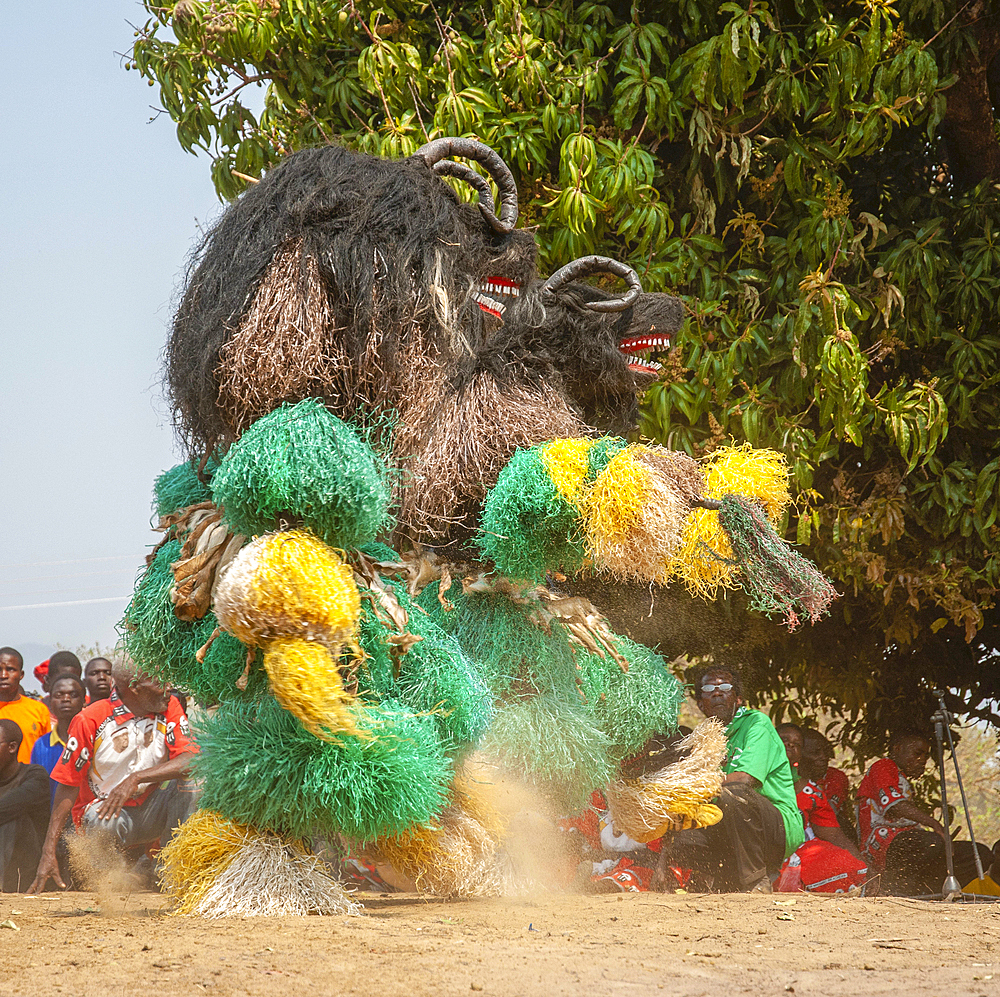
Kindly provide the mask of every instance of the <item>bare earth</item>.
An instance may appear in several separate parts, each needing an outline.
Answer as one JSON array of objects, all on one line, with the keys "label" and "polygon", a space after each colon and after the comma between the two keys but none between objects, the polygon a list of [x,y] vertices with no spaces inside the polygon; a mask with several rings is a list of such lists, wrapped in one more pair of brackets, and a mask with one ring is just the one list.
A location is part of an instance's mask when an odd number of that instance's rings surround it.
[{"label": "bare earth", "polygon": [[101,914],[95,893],[66,893],[36,897],[0,895],[0,921],[10,918],[20,930],[0,925],[0,995],[86,995],[92,997],[166,994],[301,995],[511,995],[724,995],[735,993],[845,995],[1000,995],[1000,905],[944,905],[888,898],[669,895],[649,894],[582,896],[546,894],[511,900],[440,901],[409,894],[359,895],[367,913],[362,917],[208,920],[165,916],[165,900],[154,892],[104,899],[105,910],[116,905],[117,913]]}]

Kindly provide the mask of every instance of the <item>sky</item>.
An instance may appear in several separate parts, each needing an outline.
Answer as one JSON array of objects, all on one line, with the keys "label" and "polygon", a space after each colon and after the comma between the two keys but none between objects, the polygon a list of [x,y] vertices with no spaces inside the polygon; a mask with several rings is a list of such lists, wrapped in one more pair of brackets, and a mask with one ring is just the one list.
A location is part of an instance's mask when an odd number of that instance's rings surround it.
[{"label": "sky", "polygon": [[209,159],[184,153],[166,114],[151,122],[157,91],[122,64],[133,39],[130,23],[144,23],[144,10],[133,0],[76,3],[35,0],[31,3],[0,3],[0,176],[0,594],[0,645],[12,645],[24,653],[27,672],[55,649],[114,645],[115,629],[147,550],[158,539],[149,522],[152,481],[181,458],[160,387],[160,358],[184,266],[198,234],[221,210],[209,177]]}]

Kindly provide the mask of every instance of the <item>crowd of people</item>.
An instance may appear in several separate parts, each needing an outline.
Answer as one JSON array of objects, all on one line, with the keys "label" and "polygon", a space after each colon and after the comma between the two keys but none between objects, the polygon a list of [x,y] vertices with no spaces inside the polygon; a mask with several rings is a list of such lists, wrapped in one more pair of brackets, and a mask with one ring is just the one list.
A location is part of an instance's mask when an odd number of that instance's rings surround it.
[{"label": "crowd of people", "polygon": [[[847,774],[831,765],[834,747],[820,731],[786,722],[775,727],[764,712],[747,707],[739,671],[710,665],[693,676],[693,695],[700,712],[724,726],[727,748],[722,789],[715,802],[723,816],[716,824],[672,832],[642,844],[617,831],[604,797],[597,792],[585,814],[560,822],[578,851],[579,867],[598,889],[642,890],[683,888],[727,892],[767,892],[781,890],[889,892],[910,895],[939,894],[946,872],[945,827],[914,799],[911,781],[923,774],[932,750],[928,737],[920,731],[900,731],[889,742],[887,756],[872,764],[852,795]],[[196,789],[186,776],[197,747],[190,736],[183,695],[138,672],[128,660],[90,659],[84,668],[72,652],[58,651],[34,670],[45,694],[37,699],[23,692],[24,662],[18,650],[3,646],[0,650],[0,879],[4,892],[41,891],[53,883],[65,889],[73,881],[68,842],[99,837],[98,848],[88,848],[88,860],[99,865],[102,855],[122,854],[138,863],[164,844],[197,804]],[[953,842],[955,873],[966,892],[1000,896],[1000,854],[978,845],[984,875],[979,878],[971,842]],[[662,759],[672,740],[658,739],[648,754]]]},{"label": "crowd of people", "polygon": [[[568,831],[578,833],[581,855],[592,860],[592,881],[625,890],[682,888],[739,892],[785,890],[940,895],[946,874],[945,827],[915,800],[911,782],[923,775],[932,747],[926,733],[901,730],[889,740],[887,756],[872,763],[852,797],[847,774],[831,765],[834,747],[820,731],[789,723],[774,726],[766,714],[745,705],[740,673],[730,668],[703,667],[693,675],[693,697],[701,713],[724,724],[727,742],[723,788],[716,801],[723,818],[712,826],[679,831],[642,845],[615,831],[612,817],[599,793],[593,801],[597,819],[588,816],[563,822]],[[1000,895],[1000,855],[978,844],[984,877],[978,878],[972,842],[954,841],[954,870],[965,893]]]},{"label": "crowd of people", "polygon": [[59,650],[33,671],[45,694],[39,700],[23,692],[24,664],[22,655],[10,646],[0,650],[0,876],[3,892],[39,892],[54,882],[63,889],[73,881],[68,844],[74,834],[101,839],[87,852],[91,865],[120,852],[138,862],[154,847],[167,843],[174,830],[196,807],[196,792],[186,776],[196,746],[190,738],[182,695],[137,672],[127,659],[113,663],[102,657],[92,658],[84,668],[75,654]]}]

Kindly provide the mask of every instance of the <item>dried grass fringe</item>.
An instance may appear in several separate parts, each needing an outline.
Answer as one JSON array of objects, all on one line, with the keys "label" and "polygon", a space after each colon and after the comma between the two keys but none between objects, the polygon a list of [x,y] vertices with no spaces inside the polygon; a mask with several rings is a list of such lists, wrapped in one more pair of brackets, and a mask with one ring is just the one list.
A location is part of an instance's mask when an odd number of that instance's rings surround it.
[{"label": "dried grass fringe", "polygon": [[588,431],[556,389],[546,386],[539,390],[520,387],[502,389],[489,374],[480,374],[460,393],[449,392],[441,378],[433,388],[423,387],[403,414],[396,447],[397,457],[412,479],[401,497],[400,525],[415,536],[437,539],[445,537],[457,522],[472,529],[485,496],[517,449],[529,447],[558,437],[582,436]]},{"label": "dried grass fringe", "polygon": [[419,890],[436,896],[459,897],[508,896],[516,887],[512,867],[499,845],[507,825],[500,814],[482,798],[457,788],[452,803],[429,825],[412,828],[398,836],[380,839],[376,847],[385,860],[414,881]]},{"label": "dried grass fringe", "polygon": [[327,396],[336,402],[347,394],[350,360],[334,343],[331,311],[314,256],[303,256],[301,239],[286,242],[275,254],[244,318],[233,337],[221,348],[216,375],[219,390],[218,405],[235,437],[239,437],[253,421],[275,409],[282,401],[297,401],[307,397]]},{"label": "dried grass fringe", "polygon": [[614,782],[608,786],[606,794],[615,829],[640,842],[648,842],[669,831],[694,826],[708,826],[721,820],[721,810],[708,802],[721,792],[724,776],[720,768],[727,751],[725,731],[721,723],[709,718],[676,746],[681,750],[689,750],[687,756],[655,772],[634,780]]},{"label": "dried grass fringe", "polygon": [[299,844],[269,834],[258,836],[245,844],[194,905],[190,913],[208,918],[304,915],[356,915],[361,913],[362,907],[352,900],[341,885],[325,869],[320,859],[305,852]]}]

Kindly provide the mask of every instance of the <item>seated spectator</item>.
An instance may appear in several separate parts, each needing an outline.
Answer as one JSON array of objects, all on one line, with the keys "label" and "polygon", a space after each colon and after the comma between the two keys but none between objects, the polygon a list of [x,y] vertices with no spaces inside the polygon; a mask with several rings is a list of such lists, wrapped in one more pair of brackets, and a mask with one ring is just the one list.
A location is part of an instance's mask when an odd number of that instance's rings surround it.
[{"label": "seated spectator", "polygon": [[581,869],[596,892],[645,892],[650,890],[663,840],[659,838],[647,844],[636,842],[625,834],[617,832],[604,794],[596,791],[591,795],[591,805],[577,816],[561,819],[558,823],[559,829],[569,834],[568,844],[577,846],[575,855],[581,862]]},{"label": "seated spectator", "polygon": [[[85,692],[82,682],[69,671],[65,671],[51,686],[51,701],[50,710],[57,724],[50,733],[39,738],[34,745],[31,758],[32,763],[43,767],[49,775],[50,793],[50,808],[54,802],[56,790],[60,784],[51,778],[51,773],[66,748],[69,738],[68,730],[71,721],[84,708]],[[57,854],[62,880],[70,882],[70,867],[69,852],[64,833],[57,842]],[[68,818],[64,828],[64,832],[73,832],[72,818]]]},{"label": "seated spectator", "polygon": [[800,868],[801,887],[808,891],[833,893],[844,892],[852,887],[863,887],[867,879],[867,863],[842,830],[821,786],[809,776],[806,763],[801,759],[804,733],[798,725],[786,723],[775,728],[784,744],[789,763],[799,772],[795,784],[797,805],[802,815],[806,840],[786,862],[783,871],[797,862]]},{"label": "seated spectator", "polygon": [[1000,839],[993,844],[992,850],[994,857],[992,865],[986,869],[983,877],[975,879],[963,887],[963,893],[984,896],[1000,896]]},{"label": "seated spectator", "polygon": [[112,664],[108,659],[101,657],[96,657],[87,662],[84,673],[84,683],[87,691],[89,703],[107,699],[111,696],[112,680]]},{"label": "seated spectator", "polygon": [[10,719],[20,727],[23,736],[20,742],[18,761],[29,765],[32,748],[36,740],[51,730],[51,718],[47,707],[40,702],[22,694],[21,685],[24,676],[22,655],[12,647],[1,647],[0,652],[0,718]]},{"label": "seated spectator", "polygon": [[41,700],[52,713],[51,694],[53,683],[64,675],[71,675],[80,681],[82,671],[80,662],[76,655],[68,651],[57,651],[48,660],[46,673],[41,682],[45,694]]},{"label": "seated spectator", "polygon": [[[82,682],[70,673],[65,673],[52,683],[50,696],[51,700],[50,710],[57,724],[49,734],[41,737],[36,741],[31,754],[31,762],[42,766],[51,775],[67,744],[69,736],[68,731],[71,720],[84,708],[85,691]],[[50,790],[53,803],[58,783],[50,778]]]},{"label": "seated spectator", "polygon": [[113,674],[115,686],[110,697],[85,707],[70,723],[66,748],[51,775],[59,783],[36,875],[29,892],[44,890],[49,878],[65,889],[58,867],[56,845],[70,811],[80,833],[106,834],[119,849],[134,850],[158,841],[164,845],[176,827],[194,811],[197,797],[186,777],[196,745],[189,740],[187,719],[176,699],[150,677],[139,672],[129,660],[116,664]]},{"label": "seated spectator", "polygon": [[[570,847],[570,852],[580,863],[576,869],[577,876],[590,881],[591,886],[599,892],[619,890],[626,892],[645,892],[651,889],[663,843],[662,837],[641,844],[616,829],[605,794],[596,791],[591,794],[591,805],[578,815],[559,820],[558,827],[567,834],[566,842]],[[640,751],[622,763],[621,772],[626,779],[635,779],[659,769],[684,757],[675,745],[691,732],[690,728],[681,727],[672,735],[653,735]],[[668,885],[685,886],[691,872],[671,867],[674,880]]]},{"label": "seated spectator", "polygon": [[0,888],[5,892],[22,892],[30,882],[38,862],[48,820],[49,798],[47,773],[39,766],[21,763],[18,759],[23,737],[22,729],[12,719],[0,718]]},{"label": "seated spectator", "polygon": [[665,838],[655,880],[660,885],[671,883],[666,873],[671,865],[689,868],[712,880],[712,889],[735,892],[771,892],[770,875],[776,875],[785,859],[804,841],[803,824],[796,804],[791,770],[781,741],[767,715],[744,706],[740,676],[735,669],[712,666],[695,671],[694,686],[697,705],[706,717],[714,717],[726,726],[728,753],[723,766],[726,775],[722,792],[714,802],[723,811],[723,819],[714,826],[681,831]]},{"label": "seated spectator", "polygon": [[[931,753],[930,739],[922,733],[904,732],[894,736],[890,742],[888,757],[876,761],[869,769],[858,788],[859,836],[873,872],[884,872],[882,890],[910,895],[939,894],[947,874],[944,840],[945,832],[941,823],[913,801],[910,780],[921,777]],[[972,842],[958,841],[953,844],[955,874],[960,883],[970,883],[977,875]],[[988,848],[978,846],[984,868],[992,864],[993,856]]]},{"label": "seated spectator", "polygon": [[817,730],[812,728],[802,728],[803,742],[800,761],[801,774],[821,787],[838,820],[840,827],[851,841],[857,846],[857,832],[854,825],[848,776],[843,771],[830,765],[833,755],[833,747],[828,739]]}]

